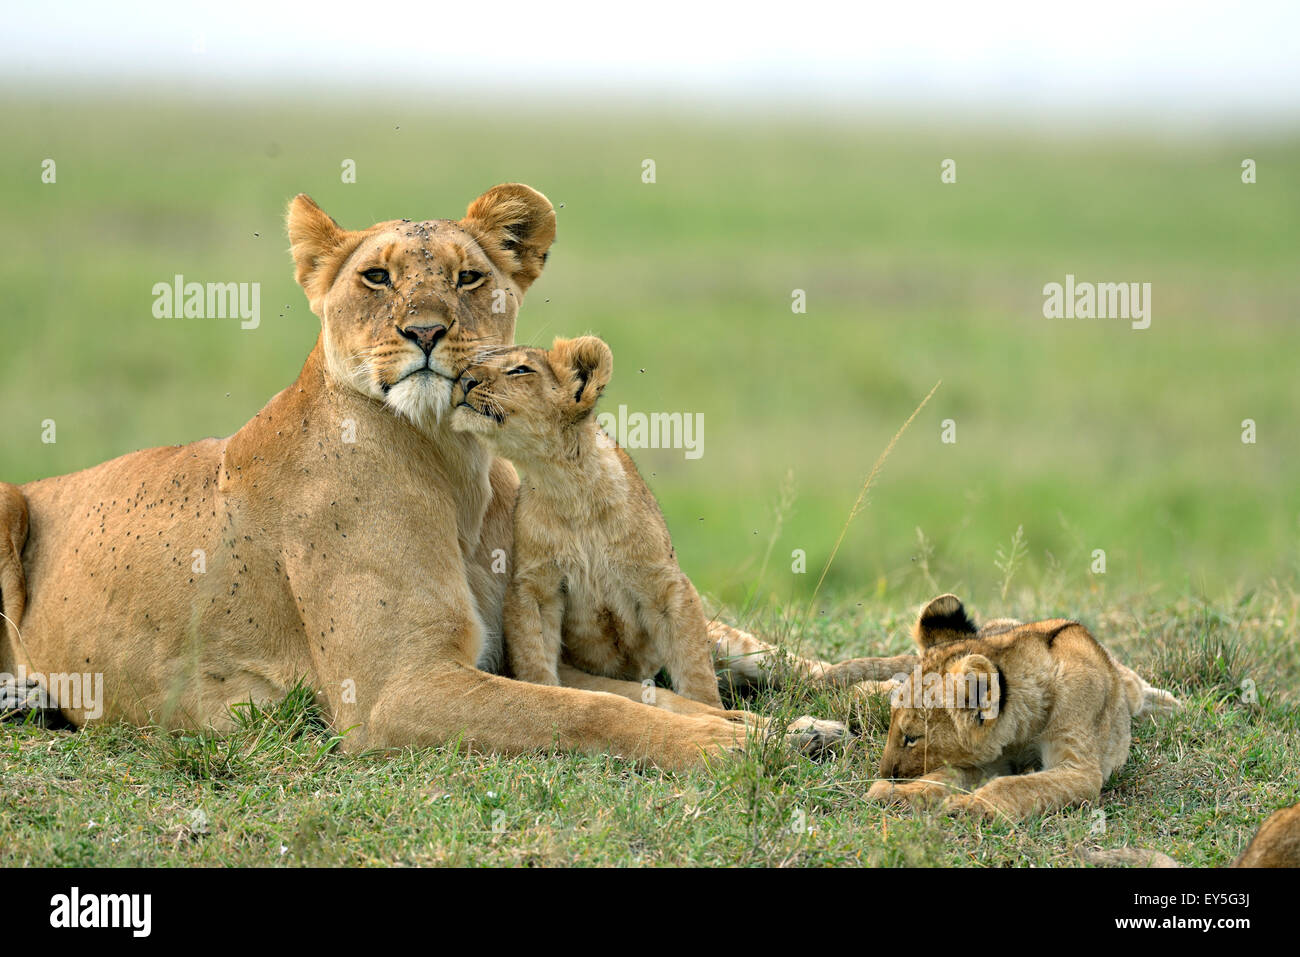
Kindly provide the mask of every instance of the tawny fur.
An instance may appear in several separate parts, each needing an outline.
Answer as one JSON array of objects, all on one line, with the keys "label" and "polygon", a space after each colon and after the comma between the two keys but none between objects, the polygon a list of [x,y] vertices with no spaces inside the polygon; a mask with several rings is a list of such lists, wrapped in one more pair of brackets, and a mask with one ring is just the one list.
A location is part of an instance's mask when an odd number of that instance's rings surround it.
[{"label": "tawny fur", "polygon": [[[1236,868],[1300,868],[1300,804],[1276,811],[1266,819],[1242,853],[1230,866]],[[1084,861],[1095,866],[1120,866],[1170,868],[1182,866],[1173,858],[1161,851],[1124,847],[1113,849],[1083,849],[1078,853]]]},{"label": "tawny fur", "polygon": [[[869,790],[868,799],[892,802],[942,803],[951,810],[1019,819],[1098,799],[1103,785],[1128,757],[1133,717],[1178,706],[1172,695],[1154,688],[1117,660],[1078,623],[1059,618],[1026,624],[1003,619],[979,632],[956,597],[946,594],[925,605],[914,632],[922,655],[918,667],[896,691],[879,780]],[[928,701],[914,697],[926,685],[934,686],[947,675],[953,687],[980,689],[980,693],[963,700]]]},{"label": "tawny fur", "polygon": [[1300,804],[1276,811],[1267,818],[1247,847],[1234,863],[1233,867],[1271,868],[1300,868]]},{"label": "tawny fur", "polygon": [[29,520],[26,502],[20,489],[10,484],[0,483],[0,612],[4,617],[0,619],[0,671],[10,672],[3,667],[6,661],[3,650],[8,647],[17,647],[22,638],[17,624],[23,620],[27,596],[27,585],[21,557],[29,534]]},{"label": "tawny fur", "polygon": [[697,592],[679,566],[660,508],[628,455],[601,430],[594,416],[596,401],[612,376],[612,355],[606,343],[589,336],[571,340],[557,339],[551,349],[516,348],[468,368],[456,385],[453,426],[480,434],[519,470],[522,482],[515,507],[513,570],[505,601],[503,628],[511,674],[521,680],[556,685],[561,658],[586,672],[647,683],[665,668],[677,694],[721,708],[706,619]]},{"label": "tawny fur", "polygon": [[[343,229],[305,195],[292,200],[287,221],[297,278],[322,323],[320,336],[296,381],[231,437],[137,452],[78,473],[0,489],[0,602],[12,620],[0,644],[0,672],[103,674],[103,719],[177,727],[227,727],[232,703],[276,700],[304,678],[350,750],[460,743],[502,753],[547,748],[614,753],[671,767],[690,767],[744,743],[747,721],[665,691],[647,708],[639,684],[565,670],[565,688],[522,683],[489,673],[501,660],[500,624],[507,577],[492,571],[494,554],[510,552],[517,475],[476,438],[447,426],[452,382],[475,355],[512,342],[520,299],[541,270],[555,234],[555,213],[544,195],[510,183],[479,196],[462,220],[389,221],[356,232]],[[718,640],[762,657],[775,649],[736,629],[719,629]],[[86,722],[85,710],[64,702],[62,712],[77,726]],[[795,742],[818,739],[823,729],[804,727]]]}]

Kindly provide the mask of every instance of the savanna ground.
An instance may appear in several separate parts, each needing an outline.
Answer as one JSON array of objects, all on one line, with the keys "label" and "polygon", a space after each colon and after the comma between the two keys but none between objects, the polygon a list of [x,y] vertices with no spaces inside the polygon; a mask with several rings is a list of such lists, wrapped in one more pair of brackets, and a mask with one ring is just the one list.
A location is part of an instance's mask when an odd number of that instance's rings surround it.
[{"label": "savanna ground", "polygon": [[[1151,680],[1185,698],[1180,714],[1138,727],[1131,757],[1103,795],[1105,834],[1087,807],[1011,827],[884,810],[863,803],[884,740],[885,705],[800,689],[751,701],[762,712],[846,718],[861,734],[849,752],[815,763],[763,742],[706,772],[672,776],[609,758],[472,756],[450,751],[348,758],[298,695],[222,739],[103,727],[79,734],[9,726],[0,731],[0,863],[1074,864],[1077,846],[1156,847],[1193,866],[1229,862],[1268,810],[1298,801],[1300,448],[1298,441],[1300,143],[1293,136],[995,132],[976,123],[940,129],[876,120],[676,119],[644,109],[558,110],[490,123],[427,107],[332,108],[5,97],[0,184],[10,241],[0,262],[0,479],[19,482],[86,466],[135,448],[231,433],[295,375],[317,327],[292,279],[280,217],[287,197],[306,190],[345,225],[461,214],[468,200],[497,181],[528,181],[560,204],[559,241],[518,322],[521,342],[592,331],[612,343],[617,367],[603,407],[704,413],[704,456],[688,461],[680,449],[633,452],[664,507],[684,567],[730,618],[829,658],[902,651],[917,602],[951,589],[982,616],[1075,616]],[[1041,287],[1069,273],[1086,282],[1152,282],[1152,327],[1137,332],[1120,320],[1045,320]],[[152,286],[181,273],[190,281],[261,282],[262,322],[154,319]],[[814,587],[872,461],[937,379],[944,384],[898,443],[815,596]],[[939,161],[956,158],[958,183],[939,183]],[[1258,184],[1240,183],[1244,157],[1258,162]],[[57,183],[39,182],[43,159],[57,160]],[[340,183],[343,160],[356,160],[357,183]],[[806,290],[807,313],[791,313],[792,290]],[[641,183],[643,159],[656,160],[656,183]],[[956,444],[939,441],[946,419],[956,422]],[[1240,441],[1246,418],[1256,421],[1257,442]],[[57,442],[41,442],[45,420],[57,422]]]},{"label": "savanna ground", "polygon": [[[1175,716],[1137,724],[1131,758],[1103,793],[1100,810],[1078,807],[1021,824],[987,823],[867,805],[861,796],[874,779],[888,721],[887,703],[801,689],[753,699],[754,709],[788,717],[807,712],[849,720],[860,736],[846,752],[814,762],[758,738],[747,753],[698,772],[672,775],[609,757],[468,755],[448,749],[369,757],[342,756],[301,693],[274,709],[242,709],[242,729],[228,736],[180,736],[111,726],[75,733],[9,727],[4,731],[0,768],[0,863],[53,865],[290,864],[341,865],[966,865],[1081,866],[1075,849],[1132,846],[1163,850],[1185,865],[1212,866],[1230,863],[1269,810],[1300,801],[1296,764],[1300,716],[1293,690],[1300,675],[1300,654],[1294,640],[1299,605],[1295,593],[1267,592],[1230,605],[1154,601],[1120,612],[1090,604],[1079,609],[1126,658],[1186,702]],[[865,636],[894,652],[907,648],[908,617],[874,604],[835,606],[808,630],[811,645],[834,657],[860,647]]]}]

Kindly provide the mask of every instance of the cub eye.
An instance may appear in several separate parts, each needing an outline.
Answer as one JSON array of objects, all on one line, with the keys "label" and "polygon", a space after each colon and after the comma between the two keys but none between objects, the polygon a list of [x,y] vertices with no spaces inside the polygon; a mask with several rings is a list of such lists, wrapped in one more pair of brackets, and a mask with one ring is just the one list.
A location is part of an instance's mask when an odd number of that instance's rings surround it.
[{"label": "cub eye", "polygon": [[387,269],[380,268],[374,268],[363,271],[361,274],[364,280],[373,285],[379,285],[381,286],[390,284],[390,275]]},{"label": "cub eye", "polygon": [[457,282],[458,286],[463,288],[474,286],[484,279],[484,274],[480,272],[471,270],[466,270],[459,272]]},{"label": "cub eye", "polygon": [[535,370],[525,365],[520,365],[508,370],[506,374],[509,376],[533,373]]}]

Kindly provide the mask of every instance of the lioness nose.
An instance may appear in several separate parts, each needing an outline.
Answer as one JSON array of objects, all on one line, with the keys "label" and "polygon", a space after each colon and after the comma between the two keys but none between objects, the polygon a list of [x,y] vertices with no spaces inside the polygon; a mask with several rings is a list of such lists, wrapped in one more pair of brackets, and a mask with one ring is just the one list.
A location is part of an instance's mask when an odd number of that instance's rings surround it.
[{"label": "lioness nose", "polygon": [[399,329],[400,334],[410,340],[416,342],[427,356],[430,354],[440,340],[447,332],[447,326],[440,324],[425,326],[410,326]]}]

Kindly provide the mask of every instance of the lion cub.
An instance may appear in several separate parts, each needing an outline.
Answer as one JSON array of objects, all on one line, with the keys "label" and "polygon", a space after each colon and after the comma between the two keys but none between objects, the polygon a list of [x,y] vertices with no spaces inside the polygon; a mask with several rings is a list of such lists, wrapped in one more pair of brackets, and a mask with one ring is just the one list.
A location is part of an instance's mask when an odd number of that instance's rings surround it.
[{"label": "lion cub", "polygon": [[600,429],[593,414],[596,402],[612,375],[612,352],[601,339],[588,336],[555,340],[550,350],[513,347],[463,371],[453,390],[453,429],[478,433],[516,466],[522,478],[514,514],[513,568],[504,607],[504,629],[508,660],[515,679],[557,686],[560,657],[577,668],[606,677],[645,682],[665,668],[677,694],[721,708],[705,615],[694,587],[676,563],[670,536],[656,501],[627,454]]},{"label": "lion cub", "polygon": [[867,798],[891,802],[942,801],[946,807],[986,815],[1019,819],[1099,798],[1103,783],[1128,759],[1131,719],[1143,714],[1171,710],[1180,703],[1169,693],[1153,687],[1119,662],[1077,622],[1055,619],[1024,624],[1003,618],[978,631],[955,595],[942,595],[923,607],[914,631],[921,662],[893,693],[890,726],[877,780]]}]

